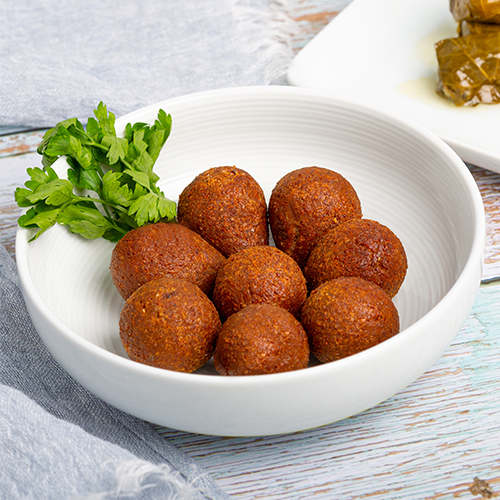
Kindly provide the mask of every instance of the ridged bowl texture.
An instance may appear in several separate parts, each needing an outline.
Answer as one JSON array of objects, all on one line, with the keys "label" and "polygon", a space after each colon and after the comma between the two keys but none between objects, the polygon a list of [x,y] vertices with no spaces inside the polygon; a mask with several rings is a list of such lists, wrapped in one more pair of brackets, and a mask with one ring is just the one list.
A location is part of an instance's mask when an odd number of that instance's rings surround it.
[{"label": "ridged bowl texture", "polygon": [[56,226],[31,243],[29,230],[18,229],[16,257],[28,309],[40,335],[57,361],[78,381],[106,402],[148,421],[184,431],[215,435],[248,436],[288,433],[328,424],[368,409],[397,393],[427,370],[454,338],[471,308],[480,283],[485,234],[484,211],[479,191],[467,167],[443,141],[413,122],[390,111],[355,100],[313,90],[280,86],[225,89],[183,96],[144,108],[116,120],[119,133],[128,122],[153,122],[160,107],[172,115],[174,128],[155,166],[165,195],[176,201],[181,191],[198,173],[215,166],[234,165],[249,172],[263,188],[267,199],[278,180],[290,170],[313,165],[334,169],[349,180],[359,195],[364,215],[389,227],[401,240],[408,256],[408,272],[402,287],[394,299],[401,318],[401,333],[370,349],[341,360],[289,373],[241,377],[219,377],[211,364],[193,374],[179,373],[142,365],[129,360],[119,338],[118,321],[123,302],[112,283],[109,267],[113,244],[103,240],[88,241]]}]

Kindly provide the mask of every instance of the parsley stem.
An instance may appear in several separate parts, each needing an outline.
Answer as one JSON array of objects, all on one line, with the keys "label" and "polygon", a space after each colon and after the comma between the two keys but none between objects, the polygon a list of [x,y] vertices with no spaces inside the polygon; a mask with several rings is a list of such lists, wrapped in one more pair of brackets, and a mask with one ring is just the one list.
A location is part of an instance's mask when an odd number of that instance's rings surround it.
[{"label": "parsley stem", "polygon": [[123,206],[111,203],[108,201],[104,200],[100,198],[96,198],[88,196],[89,197],[76,197],[73,199],[77,201],[90,202],[99,203],[103,205],[103,208],[107,206],[125,214],[128,214],[128,212]]},{"label": "parsley stem", "polygon": [[118,212],[120,212],[125,215],[128,215],[128,211],[121,206],[110,203],[107,201],[98,198],[88,197],[75,197],[71,202],[66,204],[66,205],[77,203],[78,201],[98,203],[102,205],[107,215],[103,216],[114,226],[115,230],[124,235],[129,231],[124,229],[117,224],[115,219],[111,215],[109,212],[108,207],[111,207]]}]

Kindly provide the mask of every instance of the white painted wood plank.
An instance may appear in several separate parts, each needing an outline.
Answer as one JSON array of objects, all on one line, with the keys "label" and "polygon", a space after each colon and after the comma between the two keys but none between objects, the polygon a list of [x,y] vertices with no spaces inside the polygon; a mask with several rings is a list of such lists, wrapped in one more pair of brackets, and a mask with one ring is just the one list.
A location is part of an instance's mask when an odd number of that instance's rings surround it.
[{"label": "white painted wood plank", "polygon": [[485,209],[486,219],[486,229],[485,267],[483,274],[483,279],[490,279],[494,277],[500,276],[500,178],[500,174],[476,167],[471,167],[471,171],[477,183],[481,193]]}]

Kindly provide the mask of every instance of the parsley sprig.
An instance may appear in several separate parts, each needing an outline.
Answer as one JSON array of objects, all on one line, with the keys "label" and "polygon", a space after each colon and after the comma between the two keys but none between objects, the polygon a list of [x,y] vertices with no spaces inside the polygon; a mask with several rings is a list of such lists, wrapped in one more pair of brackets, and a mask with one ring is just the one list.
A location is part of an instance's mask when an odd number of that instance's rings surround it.
[{"label": "parsley sprig", "polygon": [[[46,132],[37,150],[42,157],[42,167],[27,168],[30,179],[15,191],[15,201],[21,207],[31,207],[17,221],[21,227],[38,229],[32,239],[36,239],[45,231],[57,223],[68,226],[71,232],[79,234],[87,239],[104,238],[111,241],[117,241],[130,230],[147,223],[174,219],[176,214],[176,203],[166,198],[157,185],[159,178],[153,171],[153,167],[170,133],[172,120],[161,108],[153,125],[143,123],[127,124],[124,137],[118,137],[115,128],[115,117],[101,101],[94,111],[95,118],[89,118],[86,129],[78,119],[74,118],[62,121]],[[52,167],[53,163],[63,155],[69,166],[66,179],[60,178]]]}]

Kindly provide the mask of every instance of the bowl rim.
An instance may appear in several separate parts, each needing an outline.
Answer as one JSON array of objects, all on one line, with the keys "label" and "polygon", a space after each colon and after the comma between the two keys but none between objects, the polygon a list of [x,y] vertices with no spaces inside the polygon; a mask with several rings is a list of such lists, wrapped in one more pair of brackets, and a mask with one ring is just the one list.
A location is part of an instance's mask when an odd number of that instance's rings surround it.
[{"label": "bowl rim", "polygon": [[351,109],[380,116],[404,129],[420,136],[443,154],[454,166],[457,174],[469,193],[474,223],[474,236],[467,259],[460,274],[453,285],[444,295],[425,315],[393,337],[377,345],[353,355],[330,363],[321,364],[301,370],[272,374],[224,377],[212,374],[176,372],[138,363],[107,350],[82,337],[62,322],[46,305],[31,279],[28,262],[28,237],[30,230],[18,227],[16,235],[16,259],[23,293],[30,299],[48,322],[61,334],[96,358],[110,364],[130,369],[139,374],[170,381],[182,381],[182,383],[216,387],[267,385],[271,382],[288,384],[297,378],[315,377],[325,371],[331,376],[355,359],[362,363],[364,358],[377,356],[378,351],[401,342],[428,323],[459,296],[464,286],[469,284],[477,274],[477,266],[483,265],[486,232],[484,207],[479,189],[472,175],[466,165],[453,150],[441,139],[424,127],[410,119],[391,110],[363,100],[325,91],[289,86],[244,86],[196,92],[168,99],[146,106],[126,114],[116,119],[117,133],[135,114],[156,111],[161,107],[173,104],[191,104],[208,99],[223,100],[236,98],[285,97],[293,99],[313,99],[328,102],[332,105]]}]

